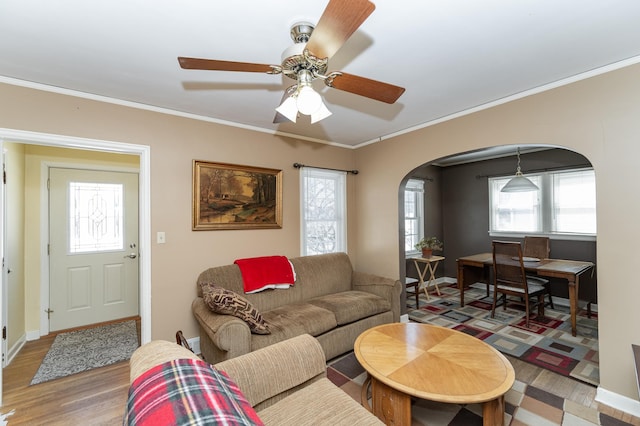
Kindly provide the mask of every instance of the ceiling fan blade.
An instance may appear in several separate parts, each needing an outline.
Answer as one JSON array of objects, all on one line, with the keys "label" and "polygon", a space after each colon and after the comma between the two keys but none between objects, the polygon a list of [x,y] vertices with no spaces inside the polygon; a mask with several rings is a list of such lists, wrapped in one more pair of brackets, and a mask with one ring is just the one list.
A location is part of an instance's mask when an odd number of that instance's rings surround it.
[{"label": "ceiling fan blade", "polygon": [[226,61],[207,59],[180,57],[178,58],[181,68],[186,69],[208,70],[227,71],[256,72],[261,72],[270,73],[274,72],[274,68],[271,65],[251,63]]},{"label": "ceiling fan blade", "polygon": [[331,78],[324,81],[328,86],[390,104],[395,103],[400,96],[404,93],[405,88],[350,74],[340,72]]},{"label": "ceiling fan blade", "polygon": [[360,26],[375,9],[375,5],[367,0],[330,0],[330,1],[314,29],[306,46],[310,53],[320,59],[329,58],[334,55],[347,40]]}]

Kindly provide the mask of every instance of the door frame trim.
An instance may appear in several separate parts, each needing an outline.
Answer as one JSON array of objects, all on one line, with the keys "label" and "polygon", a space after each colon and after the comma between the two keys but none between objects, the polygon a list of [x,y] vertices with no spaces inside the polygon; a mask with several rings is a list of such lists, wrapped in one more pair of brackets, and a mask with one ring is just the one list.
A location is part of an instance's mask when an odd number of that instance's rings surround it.
[{"label": "door frame trim", "polygon": [[[0,330],[8,325],[8,285],[4,284],[0,289],[2,293],[0,297],[2,304],[0,308]],[[2,238],[0,242],[2,246],[0,250],[0,259],[3,263],[0,275],[0,283],[5,279],[8,284],[8,264],[13,260],[8,258],[8,247],[6,238]],[[7,209],[6,205],[7,195],[6,186],[5,182],[0,182],[2,188],[0,191],[2,213],[0,213],[0,221],[1,219],[0,229],[4,230],[8,228],[7,217]],[[8,346],[8,342],[6,338],[2,338],[2,346],[1,350],[2,358],[0,369],[4,369],[9,359]],[[3,145],[0,150],[0,154],[3,176],[6,172],[7,152]]]},{"label": "door frame trim", "polygon": [[[40,304],[40,336],[47,335],[50,331],[50,324],[44,308],[50,306],[50,257],[47,251],[47,246],[49,242],[50,220],[49,222],[50,207],[49,192],[47,189],[47,182],[49,178],[49,172],[51,168],[70,169],[93,171],[118,172],[134,173],[140,175],[140,168],[101,165],[99,164],[91,165],[80,163],[72,163],[51,161],[43,160],[40,164],[40,175],[41,179],[40,184],[40,229],[42,230],[40,234],[41,240],[40,245],[41,249],[40,256],[41,260]],[[139,275],[138,292],[140,295],[141,281],[140,274]],[[138,220],[140,223],[140,214]]]},{"label": "door frame trim", "polygon": [[[141,320],[141,344],[151,341],[151,250],[150,177],[150,146],[112,141],[85,138],[19,130],[0,128],[0,149],[3,149],[3,139],[9,142],[56,147],[83,149],[115,153],[136,155],[140,156],[139,173],[139,210],[140,290],[139,309]],[[3,201],[0,199],[0,211],[3,207]],[[40,249],[46,251],[46,244]]]}]

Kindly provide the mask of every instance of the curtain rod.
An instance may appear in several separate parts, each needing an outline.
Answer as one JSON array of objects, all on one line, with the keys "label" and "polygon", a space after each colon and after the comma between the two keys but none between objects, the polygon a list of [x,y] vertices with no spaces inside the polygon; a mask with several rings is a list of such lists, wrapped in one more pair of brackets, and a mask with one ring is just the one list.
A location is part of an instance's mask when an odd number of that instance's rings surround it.
[{"label": "curtain rod", "polygon": [[[579,165],[566,166],[562,166],[546,168],[527,170],[524,174],[538,173],[551,171],[566,170],[570,170],[588,168],[593,168],[592,164],[577,164]],[[513,173],[510,174],[506,173],[505,174],[481,175],[476,175],[476,179],[513,176]]]},{"label": "curtain rod", "polygon": [[321,167],[311,166],[299,163],[295,163],[294,162],[293,167],[298,169],[304,167],[310,167],[319,169],[337,171],[349,173],[356,175],[360,172],[359,171],[354,169],[355,170],[344,170],[331,168]]}]

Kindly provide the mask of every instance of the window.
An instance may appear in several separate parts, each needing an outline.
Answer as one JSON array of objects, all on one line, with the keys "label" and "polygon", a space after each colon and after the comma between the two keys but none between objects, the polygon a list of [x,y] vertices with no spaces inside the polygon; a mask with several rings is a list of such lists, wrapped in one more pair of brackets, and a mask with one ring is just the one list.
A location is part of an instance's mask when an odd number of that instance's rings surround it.
[{"label": "window", "polygon": [[346,252],[346,172],[304,167],[301,171],[301,239],[302,255],[312,255],[335,252]]},{"label": "window", "polygon": [[420,239],[424,237],[424,181],[416,179],[410,179],[405,186],[404,199],[405,245],[404,249],[406,254],[412,253],[417,253],[415,246]]},{"label": "window", "polygon": [[98,252],[114,250],[120,250],[124,249],[123,234],[123,194],[124,188],[122,184],[70,182],[69,187],[69,235],[70,253],[79,253]]},{"label": "window", "polygon": [[596,235],[596,207],[595,174],[591,168],[578,170],[546,172],[526,176],[539,187],[539,191],[507,193],[499,192],[511,177],[499,178],[489,178],[490,232],[495,233],[510,232],[514,233],[572,235]]}]

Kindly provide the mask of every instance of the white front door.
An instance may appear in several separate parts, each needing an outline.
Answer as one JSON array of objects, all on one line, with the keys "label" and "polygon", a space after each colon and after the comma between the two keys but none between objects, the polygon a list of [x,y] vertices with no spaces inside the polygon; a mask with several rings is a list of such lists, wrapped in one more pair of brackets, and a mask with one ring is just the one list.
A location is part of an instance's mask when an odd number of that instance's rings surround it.
[{"label": "white front door", "polygon": [[49,330],[54,331],[138,315],[139,274],[138,245],[138,173],[53,168],[49,170],[49,208],[50,232],[49,247],[50,279]]}]

